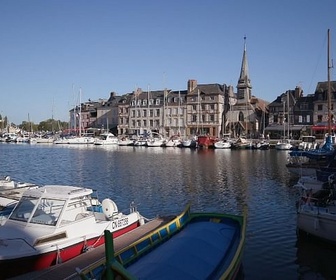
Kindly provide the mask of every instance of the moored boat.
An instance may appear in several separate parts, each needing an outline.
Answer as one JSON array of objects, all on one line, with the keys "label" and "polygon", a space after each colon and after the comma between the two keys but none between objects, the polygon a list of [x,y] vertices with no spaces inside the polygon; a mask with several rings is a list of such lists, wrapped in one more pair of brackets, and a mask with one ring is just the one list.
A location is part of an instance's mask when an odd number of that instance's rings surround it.
[{"label": "moored boat", "polygon": [[118,141],[118,145],[121,146],[131,146],[135,143],[134,142],[133,140],[128,137],[130,136],[123,136],[119,138]]},{"label": "moored boat", "polygon": [[275,146],[275,149],[278,150],[291,150],[293,147],[293,145],[292,145],[290,140],[288,139],[282,139],[282,140],[277,142]]},{"label": "moored boat", "polygon": [[99,138],[94,140],[94,145],[118,145],[118,137],[117,137],[112,133],[102,133],[99,137]]},{"label": "moored boat", "polygon": [[182,141],[181,137],[177,135],[175,135],[171,136],[166,142],[165,140],[164,146],[167,147],[180,147],[182,145]]},{"label": "moored boat", "polygon": [[231,147],[231,142],[229,140],[225,139],[221,139],[217,141],[214,144],[214,148],[219,149],[230,149]]},{"label": "moored boat", "polygon": [[242,137],[239,137],[236,141],[232,142],[231,147],[233,149],[251,149],[253,145],[252,146],[252,141],[250,140],[245,139],[247,138],[240,136]]},{"label": "moored boat", "polygon": [[10,178],[10,176],[6,176],[0,179],[0,225],[3,225],[14,208],[18,202],[24,192],[29,189],[35,189],[39,187],[38,185],[31,183],[25,183],[16,181]]},{"label": "moored boat", "polygon": [[104,230],[109,230],[115,238],[144,224],[144,219],[136,209],[134,205],[130,205],[130,214],[119,212],[115,203],[109,199],[104,199],[101,204],[93,195],[93,189],[71,186],[50,185],[26,191],[7,220],[1,228],[0,235],[0,263],[1,277],[6,278],[25,273],[30,271],[43,269],[61,262],[64,262],[104,243]]},{"label": "moored boat", "polygon": [[214,144],[219,140],[217,138],[207,135],[199,135],[197,138],[197,146],[200,148],[214,148]]},{"label": "moored boat", "polygon": [[331,136],[327,134],[325,142],[322,147],[317,149],[305,151],[299,150],[291,151],[289,154],[288,162],[286,166],[289,172],[294,175],[305,176],[313,176],[316,174],[316,170],[330,166],[331,164],[335,164],[335,159],[336,152],[331,141]]},{"label": "moored boat", "polygon": [[336,244],[336,208],[335,203],[336,199],[333,188],[329,189],[323,189],[318,191],[314,193],[308,193],[300,198],[298,203],[297,214],[297,228],[300,237],[303,233],[306,235],[315,237],[323,240],[328,242]]},{"label": "moored boat", "polygon": [[241,216],[217,213],[191,213],[188,206],[185,211],[178,215],[175,219],[114,254],[112,240],[106,243],[106,260],[101,260],[82,270],[76,269],[82,279],[102,279],[102,273],[109,275],[113,274],[116,279],[235,279],[239,271],[244,248],[246,225],[246,215]]},{"label": "moored boat", "polygon": [[182,147],[189,148],[197,148],[197,136],[193,136],[195,137],[184,139],[182,141]]}]

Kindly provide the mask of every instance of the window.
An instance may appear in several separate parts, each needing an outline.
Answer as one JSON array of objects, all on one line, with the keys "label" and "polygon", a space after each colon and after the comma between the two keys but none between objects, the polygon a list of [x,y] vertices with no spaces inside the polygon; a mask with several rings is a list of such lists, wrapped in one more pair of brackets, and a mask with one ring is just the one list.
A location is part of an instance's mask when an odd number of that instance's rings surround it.
[{"label": "window", "polygon": [[303,122],[301,114],[299,117],[299,121],[297,122],[302,123]]},{"label": "window", "polygon": [[142,106],[147,106],[147,100],[145,98],[142,103],[144,105]]},{"label": "window", "polygon": [[209,117],[210,117],[210,121],[213,122],[215,121],[215,117],[212,113]]},{"label": "window", "polygon": [[244,114],[241,112],[239,112],[239,121],[243,122],[244,120]]},{"label": "window", "polygon": [[306,115],[308,116],[306,118],[308,123],[310,123],[310,115]]},{"label": "window", "polygon": [[317,110],[320,111],[324,110],[323,109],[323,105],[322,104],[318,104],[317,106]]},{"label": "window", "polygon": [[156,99],[156,103],[154,104],[159,105],[160,105],[160,99]]},{"label": "window", "polygon": [[192,108],[195,112],[197,109],[197,105],[192,105]]},{"label": "window", "polygon": [[32,212],[34,209],[38,201],[38,198],[27,198],[23,197],[12,213],[10,217],[10,219],[14,220],[27,221],[29,221],[28,220],[32,214]]},{"label": "window", "polygon": [[197,122],[197,115],[192,115],[192,122]]},{"label": "window", "polygon": [[317,119],[318,117],[318,122],[322,122],[323,118],[323,116],[322,115],[318,115]]}]

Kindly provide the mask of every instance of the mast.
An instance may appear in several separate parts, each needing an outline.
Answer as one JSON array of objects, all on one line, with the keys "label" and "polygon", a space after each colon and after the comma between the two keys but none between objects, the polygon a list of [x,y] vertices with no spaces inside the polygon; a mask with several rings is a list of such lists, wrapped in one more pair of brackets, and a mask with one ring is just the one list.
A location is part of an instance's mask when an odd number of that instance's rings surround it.
[{"label": "mast", "polygon": [[289,109],[289,96],[290,92],[288,89],[287,94],[287,138],[290,139],[290,135],[289,131],[290,133],[289,127],[290,123],[290,119],[289,112],[290,114]]},{"label": "mast", "polygon": [[200,93],[198,88],[198,100],[197,98],[198,102],[198,109],[197,124],[196,135],[199,134],[199,130],[200,114],[200,105],[201,107],[200,100]]},{"label": "mast", "polygon": [[181,133],[180,132],[180,127],[181,115],[180,110],[181,112],[181,97],[180,92],[179,90],[178,98],[179,102],[178,100],[178,135],[179,137]]},{"label": "mast", "polygon": [[150,101],[149,96],[149,86],[148,84],[147,89],[147,132],[148,134],[151,129],[148,129],[149,128],[150,128],[149,118],[150,112],[149,99]]},{"label": "mast", "polygon": [[79,137],[83,136],[82,135],[81,130],[82,126],[82,122],[81,109],[81,89],[80,87],[79,96]]},{"label": "mast", "polygon": [[328,132],[330,136],[331,134],[331,95],[330,97],[331,93],[330,74],[330,70],[331,68],[330,59],[330,29],[328,29],[328,41],[327,56],[327,60],[328,78],[328,90],[327,94],[328,102]]}]

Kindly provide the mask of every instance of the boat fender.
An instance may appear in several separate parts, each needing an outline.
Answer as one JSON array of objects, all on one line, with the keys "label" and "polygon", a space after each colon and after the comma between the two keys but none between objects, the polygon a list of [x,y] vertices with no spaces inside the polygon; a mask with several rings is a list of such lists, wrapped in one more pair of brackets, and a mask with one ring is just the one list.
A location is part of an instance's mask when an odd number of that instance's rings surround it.
[{"label": "boat fender", "polygon": [[143,216],[140,216],[139,219],[140,226],[144,225],[145,224],[145,220]]}]

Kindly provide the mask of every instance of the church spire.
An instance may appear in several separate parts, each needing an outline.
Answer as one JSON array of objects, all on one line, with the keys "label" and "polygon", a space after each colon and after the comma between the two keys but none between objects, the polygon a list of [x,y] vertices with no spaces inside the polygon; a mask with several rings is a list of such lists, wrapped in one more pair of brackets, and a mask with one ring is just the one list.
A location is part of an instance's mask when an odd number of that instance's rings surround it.
[{"label": "church spire", "polygon": [[246,42],[246,36],[244,36],[244,49],[242,62],[240,74],[237,87],[238,93],[238,99],[245,99],[249,100],[251,97],[251,90],[252,88],[249,76],[249,72],[247,59]]}]

